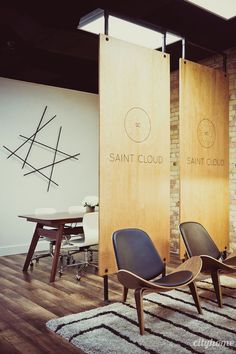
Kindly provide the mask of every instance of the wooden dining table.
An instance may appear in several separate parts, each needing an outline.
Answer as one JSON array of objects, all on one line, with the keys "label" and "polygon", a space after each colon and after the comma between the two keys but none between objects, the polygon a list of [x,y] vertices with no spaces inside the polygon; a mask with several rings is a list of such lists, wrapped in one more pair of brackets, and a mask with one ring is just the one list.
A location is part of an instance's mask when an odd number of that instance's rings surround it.
[{"label": "wooden dining table", "polygon": [[52,266],[50,276],[50,282],[54,282],[55,280],[59,257],[60,255],[61,243],[64,236],[72,234],[75,235],[81,233],[83,227],[79,226],[69,226],[77,223],[82,222],[84,213],[80,212],[77,213],[61,212],[50,214],[32,214],[20,215],[18,216],[27,220],[27,221],[36,223],[35,229],[33,235],[29,248],[25,261],[23,268],[23,271],[26,272],[30,264],[40,237],[44,236],[45,237],[55,240],[55,247],[52,260]]}]

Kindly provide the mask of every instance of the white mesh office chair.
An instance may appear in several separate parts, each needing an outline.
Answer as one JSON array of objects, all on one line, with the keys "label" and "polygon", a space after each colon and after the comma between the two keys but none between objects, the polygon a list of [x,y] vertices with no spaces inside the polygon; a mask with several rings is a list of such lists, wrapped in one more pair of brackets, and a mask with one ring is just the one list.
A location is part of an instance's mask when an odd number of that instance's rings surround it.
[{"label": "white mesh office chair", "polygon": [[[97,266],[97,261],[94,261],[94,252],[98,252],[93,246],[98,245],[99,234],[98,229],[98,212],[96,211],[94,212],[84,214],[82,224],[84,237],[78,238],[70,241],[70,243],[73,247],[77,248],[79,252],[84,254],[84,259],[75,263],[69,264],[68,263],[67,267],[76,266],[78,269],[76,277],[79,281],[82,273],[89,265]],[[62,275],[62,270],[61,268],[60,275]]]},{"label": "white mesh office chair", "polygon": [[[82,223],[75,223],[73,224],[68,224],[68,227],[76,227],[77,231],[76,235],[66,233],[63,238],[61,245],[61,253],[60,257],[61,269],[64,262],[64,259],[66,259],[67,265],[74,262],[72,254],[79,252],[77,248],[76,250],[70,240],[75,240],[83,238],[83,230]],[[33,266],[34,259],[38,264],[40,258],[48,257],[49,256],[53,257],[53,253],[54,251],[53,247],[55,246],[55,240],[48,237],[40,236],[40,240],[44,240],[49,242],[49,251],[45,253],[38,253],[32,257],[30,265]],[[50,215],[56,213],[56,208],[37,208],[34,213],[37,215]],[[81,206],[73,206],[68,208],[68,213],[77,213],[79,212],[84,213],[86,209]],[[45,227],[48,229],[54,229],[51,227]],[[80,229],[78,235],[78,228],[82,228]]]},{"label": "white mesh office chair", "polygon": [[[86,213],[86,207],[78,205],[74,206],[70,206],[68,209],[68,212],[71,214],[75,214],[79,213],[83,214]],[[77,227],[81,226],[82,229],[82,222],[78,222],[76,223],[69,224],[70,227]]]},{"label": "white mesh office chair", "polygon": [[[76,234],[71,233],[64,238],[62,242],[61,247],[60,265],[59,276],[61,276],[65,267],[70,265],[74,265],[75,263],[75,259],[74,261],[73,255],[81,251],[80,250],[77,246],[76,243],[80,240],[84,240],[84,234],[82,222],[77,222],[75,223],[66,224],[65,227],[72,228],[76,228]],[[80,206],[76,205],[77,206],[70,206],[67,211],[71,214],[84,213],[86,212],[86,208],[84,206]],[[78,230],[79,228],[79,232],[78,234]],[[65,266],[65,262],[66,260],[66,264]]]}]

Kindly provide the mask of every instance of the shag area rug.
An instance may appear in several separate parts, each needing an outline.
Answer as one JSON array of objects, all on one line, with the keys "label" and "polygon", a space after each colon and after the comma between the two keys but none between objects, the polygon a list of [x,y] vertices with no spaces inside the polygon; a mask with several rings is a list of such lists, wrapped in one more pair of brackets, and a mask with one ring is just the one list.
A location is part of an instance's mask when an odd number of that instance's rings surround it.
[{"label": "shag area rug", "polygon": [[132,354],[137,353],[212,353],[236,353],[236,279],[221,275],[224,308],[219,308],[216,302],[211,280],[209,279],[197,283],[203,314],[199,315],[187,287],[164,293],[146,295],[144,300],[145,324],[145,333],[142,337],[139,332],[136,309],[130,295],[126,304],[120,303],[115,303],[88,311],[51,320],[46,323],[48,328],[64,338],[87,354],[100,353]]}]

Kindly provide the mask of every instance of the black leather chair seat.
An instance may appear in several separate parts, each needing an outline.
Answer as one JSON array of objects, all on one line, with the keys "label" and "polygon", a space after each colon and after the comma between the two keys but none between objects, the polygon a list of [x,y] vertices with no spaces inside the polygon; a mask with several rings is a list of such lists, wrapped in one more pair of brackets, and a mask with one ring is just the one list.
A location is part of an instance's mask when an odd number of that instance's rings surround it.
[{"label": "black leather chair seat", "polygon": [[188,271],[184,270],[182,271],[178,271],[174,273],[165,276],[165,277],[158,279],[154,281],[153,282],[157,285],[168,287],[174,287],[182,285],[188,282],[192,279],[193,275],[191,271]]}]

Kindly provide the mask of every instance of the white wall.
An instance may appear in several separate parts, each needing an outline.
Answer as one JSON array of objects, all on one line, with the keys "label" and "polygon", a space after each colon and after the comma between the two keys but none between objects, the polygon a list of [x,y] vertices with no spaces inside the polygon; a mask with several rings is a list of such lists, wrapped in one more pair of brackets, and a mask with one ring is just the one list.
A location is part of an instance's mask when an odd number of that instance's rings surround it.
[{"label": "white wall", "polygon": [[[18,215],[32,213],[35,208],[46,207],[53,207],[59,210],[65,210],[71,205],[80,205],[85,195],[98,195],[98,128],[99,124],[98,95],[8,79],[0,78],[0,199],[0,255],[6,255],[27,252],[35,224],[28,222],[24,219],[19,218]],[[19,135],[31,136],[35,131],[37,127],[45,106],[48,107],[41,125],[56,114],[56,118],[37,134],[35,139],[55,148],[60,126],[62,126],[62,131],[58,148],[71,155],[81,152],[77,161],[71,159],[54,166],[52,179],[60,185],[58,186],[50,185],[49,193],[47,191],[48,181],[37,174],[22,176],[27,172],[33,170],[29,167],[22,168],[22,162],[15,157],[6,158],[9,154],[3,147],[3,145],[14,151],[24,140]],[[37,168],[44,166],[53,162],[54,152],[34,144],[27,161]],[[24,159],[31,144],[27,143],[16,153]],[[50,177],[51,168],[41,171]],[[65,157],[58,154],[56,161]]]}]

